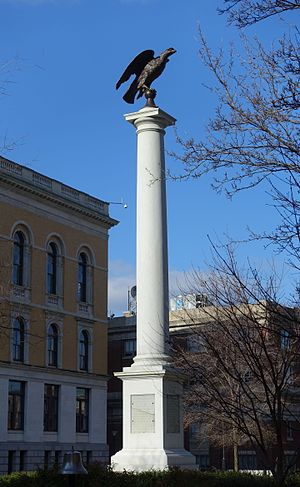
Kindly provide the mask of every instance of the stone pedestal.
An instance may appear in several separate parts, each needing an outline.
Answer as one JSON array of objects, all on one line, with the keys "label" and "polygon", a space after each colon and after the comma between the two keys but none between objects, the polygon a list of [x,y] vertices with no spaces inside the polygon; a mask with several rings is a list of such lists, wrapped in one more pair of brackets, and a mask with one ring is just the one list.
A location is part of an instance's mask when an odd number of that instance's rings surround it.
[{"label": "stone pedestal", "polygon": [[145,107],[137,112],[126,115],[125,119],[135,126],[138,140],[137,147],[137,354],[131,367],[127,367],[115,375],[123,381],[123,449],[115,454],[111,459],[114,469],[118,471],[126,470],[143,471],[153,469],[159,470],[174,466],[182,468],[195,468],[195,457],[183,449],[183,429],[181,399],[182,395],[182,379],[170,365],[169,350],[169,309],[166,198],[164,148],[164,129],[175,123],[175,119],[157,107]]}]

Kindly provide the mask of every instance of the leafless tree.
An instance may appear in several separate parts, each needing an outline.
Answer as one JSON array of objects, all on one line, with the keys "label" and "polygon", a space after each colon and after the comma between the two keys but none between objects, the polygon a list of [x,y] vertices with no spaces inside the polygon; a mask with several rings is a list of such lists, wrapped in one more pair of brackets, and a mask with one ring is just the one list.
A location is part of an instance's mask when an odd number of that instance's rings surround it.
[{"label": "leafless tree", "polygon": [[[13,79],[16,72],[20,70],[21,64],[21,60],[17,56],[8,60],[0,62],[0,97],[6,97],[10,95],[10,88],[13,83]],[[16,145],[21,142],[11,139],[5,132],[0,135],[0,150],[1,156],[15,149]]]},{"label": "leafless tree", "polygon": [[[202,32],[199,32],[200,56],[204,64],[213,75],[215,82],[210,88],[217,100],[217,104],[214,115],[207,124],[205,137],[201,140],[178,138],[182,151],[174,155],[182,162],[182,171],[178,178],[197,178],[211,172],[215,175],[214,188],[219,191],[224,190],[229,197],[244,189],[251,189],[262,183],[269,183],[269,193],[281,219],[279,224],[271,234],[259,235],[252,234],[252,238],[266,238],[277,245],[280,250],[288,250],[291,261],[298,267],[300,244],[299,224],[300,156],[300,53],[299,32],[297,28],[290,27],[290,31],[275,41],[271,49],[266,49],[261,41],[242,35],[243,48],[239,51],[232,47],[230,51],[214,53],[210,48]],[[230,22],[243,27],[288,10],[300,13],[300,0],[266,0],[262,1],[246,0],[224,0],[228,7],[222,11],[227,12]]]},{"label": "leafless tree", "polygon": [[207,294],[211,305],[198,309],[182,311],[191,336],[198,342],[199,347],[193,347],[188,350],[178,342],[175,342],[177,366],[182,368],[189,380],[184,400],[186,424],[202,423],[207,425],[209,430],[214,431],[214,442],[221,445],[225,438],[233,446],[250,444],[263,463],[265,469],[272,471],[277,483],[281,485],[287,474],[297,461],[297,451],[294,457],[287,460],[285,454],[287,427],[295,433],[300,432],[299,411],[299,395],[300,377],[299,373],[300,329],[299,310],[279,305],[278,284],[273,275],[264,281],[255,269],[250,268],[247,272],[242,272],[238,268],[233,252],[229,249],[226,258],[217,253],[210,273],[206,275],[196,272],[190,279],[189,291]]},{"label": "leafless tree", "polygon": [[[196,272],[191,281],[188,292],[206,294],[212,305],[197,310],[184,312],[191,334],[199,341],[199,351],[189,351],[177,344],[176,356],[178,364],[190,378],[185,401],[186,423],[191,424],[197,422],[204,424],[213,441],[222,445],[226,439],[235,448],[244,443],[251,444],[267,469],[271,470],[279,486],[297,461],[297,450],[294,457],[287,460],[284,454],[287,428],[300,432],[299,413],[299,363],[300,331],[298,310],[282,306],[275,271],[267,280],[250,265],[244,272],[239,269],[233,253],[229,249],[225,259],[215,250],[215,259],[208,277]],[[300,187],[300,49],[298,28],[289,26],[289,31],[276,40],[270,49],[266,49],[261,41],[242,35],[243,50],[231,48],[230,52],[213,52],[200,30],[200,55],[204,64],[213,75],[215,83],[210,89],[217,102],[214,115],[207,124],[205,138],[198,140],[177,138],[183,151],[176,157],[184,164],[179,178],[198,178],[214,172],[214,188],[218,191],[224,190],[230,197],[242,190],[265,184],[280,218],[279,224],[271,233],[260,235],[252,234],[251,239],[266,238],[288,254],[290,263],[299,269],[300,235],[299,231]],[[228,14],[228,22],[242,28],[288,11],[299,14],[300,0],[226,0],[222,13]]]},{"label": "leafless tree", "polygon": [[283,12],[300,9],[300,0],[260,0],[256,1],[250,0],[224,0],[224,3],[227,4],[225,8],[220,8],[218,12],[228,14],[228,19],[229,23],[234,24],[241,28],[251,25]]}]

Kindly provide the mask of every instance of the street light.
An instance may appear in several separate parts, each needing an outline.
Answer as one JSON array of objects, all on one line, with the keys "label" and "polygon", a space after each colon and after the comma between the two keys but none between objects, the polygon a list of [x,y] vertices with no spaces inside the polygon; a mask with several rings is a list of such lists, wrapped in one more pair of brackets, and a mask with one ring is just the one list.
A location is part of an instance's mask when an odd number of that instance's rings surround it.
[{"label": "street light", "polygon": [[128,207],[127,203],[124,203],[123,198],[122,198],[120,202],[114,202],[112,201],[108,202],[109,204],[122,205],[124,209],[127,209]]}]

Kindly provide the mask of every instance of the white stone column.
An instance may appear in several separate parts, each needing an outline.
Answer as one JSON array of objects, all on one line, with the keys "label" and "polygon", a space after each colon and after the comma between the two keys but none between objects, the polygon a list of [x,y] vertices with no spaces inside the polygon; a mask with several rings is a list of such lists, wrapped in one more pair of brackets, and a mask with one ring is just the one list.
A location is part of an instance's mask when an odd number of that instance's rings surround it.
[{"label": "white stone column", "polygon": [[175,119],[158,108],[150,108],[146,107],[138,112],[127,115],[124,118],[136,127],[137,139],[137,274],[136,282],[137,286],[137,355],[135,362],[152,363],[165,363],[168,359],[169,315],[168,297],[168,260],[167,237],[167,216],[165,176],[164,141],[165,128],[175,123]]},{"label": "white stone column", "polygon": [[165,128],[175,123],[175,119],[157,107],[145,107],[137,112],[126,115],[125,119],[135,126],[137,134],[137,238],[137,354],[131,367],[125,367],[123,371],[115,374],[123,381],[123,449],[111,458],[113,468],[118,471],[127,470],[140,471],[154,469],[164,469],[174,465],[183,468],[195,468],[195,458],[183,448],[183,429],[181,399],[182,395],[182,379],[171,366],[168,352],[169,332],[167,230],[165,177],[164,140]]}]

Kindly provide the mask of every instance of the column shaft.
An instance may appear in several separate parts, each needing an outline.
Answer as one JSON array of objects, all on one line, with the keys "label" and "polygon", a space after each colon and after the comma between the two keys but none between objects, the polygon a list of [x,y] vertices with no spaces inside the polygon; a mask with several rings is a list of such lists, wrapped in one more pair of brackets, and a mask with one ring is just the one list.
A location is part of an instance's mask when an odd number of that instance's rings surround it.
[{"label": "column shaft", "polygon": [[167,221],[164,149],[163,137],[165,132],[159,120],[144,118],[136,120],[138,142],[137,159],[137,289],[137,359],[162,359],[168,352],[169,321],[168,310],[168,261],[167,238]]}]

